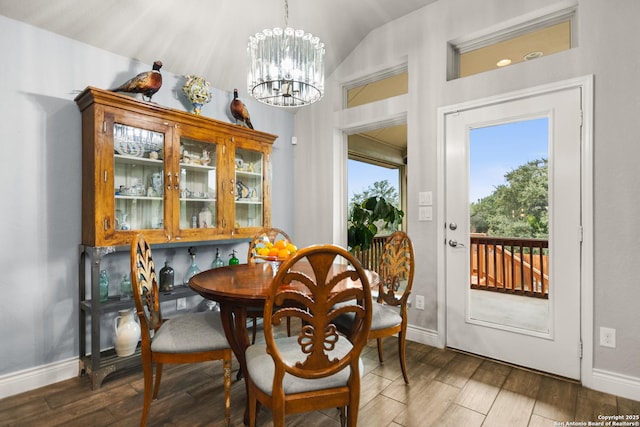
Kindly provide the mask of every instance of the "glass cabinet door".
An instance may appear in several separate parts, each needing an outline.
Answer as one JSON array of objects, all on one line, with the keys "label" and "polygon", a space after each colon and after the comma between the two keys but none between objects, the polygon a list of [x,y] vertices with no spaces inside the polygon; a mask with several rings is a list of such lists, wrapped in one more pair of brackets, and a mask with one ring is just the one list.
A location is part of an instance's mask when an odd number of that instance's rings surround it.
[{"label": "glass cabinet door", "polygon": [[115,122],[113,130],[114,154],[113,164],[115,193],[114,214],[116,232],[129,230],[158,229],[164,228],[164,168],[163,155],[165,147],[165,137],[163,133],[123,124]]},{"label": "glass cabinet door", "polygon": [[180,170],[179,187],[179,228],[183,230],[190,229],[208,229],[217,228],[217,197],[216,193],[217,173],[217,144],[180,137],[180,159],[179,166]]},{"label": "glass cabinet door", "polygon": [[235,196],[235,228],[256,227],[262,227],[264,222],[263,213],[263,203],[264,199],[263,190],[263,158],[264,156],[262,152],[239,148],[235,149],[235,183],[236,187]]}]

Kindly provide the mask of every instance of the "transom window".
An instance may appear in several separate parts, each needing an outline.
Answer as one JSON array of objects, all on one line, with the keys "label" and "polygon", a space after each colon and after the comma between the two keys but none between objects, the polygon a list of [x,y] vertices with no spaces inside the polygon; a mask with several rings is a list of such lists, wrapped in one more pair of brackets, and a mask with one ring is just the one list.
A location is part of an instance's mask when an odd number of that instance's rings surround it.
[{"label": "transom window", "polygon": [[460,78],[536,59],[545,56],[568,50],[576,44],[574,34],[575,7],[541,17],[495,32],[468,40],[460,41],[453,41],[449,43],[449,59],[448,80]]}]

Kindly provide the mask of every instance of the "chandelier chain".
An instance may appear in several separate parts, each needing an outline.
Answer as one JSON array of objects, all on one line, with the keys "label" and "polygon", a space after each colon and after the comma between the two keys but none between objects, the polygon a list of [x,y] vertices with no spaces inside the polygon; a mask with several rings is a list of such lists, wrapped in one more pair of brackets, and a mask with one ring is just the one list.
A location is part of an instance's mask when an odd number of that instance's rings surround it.
[{"label": "chandelier chain", "polygon": [[288,26],[289,9],[288,8],[288,0],[286,0],[284,1],[285,5],[284,7],[285,13],[285,28],[289,27]]}]

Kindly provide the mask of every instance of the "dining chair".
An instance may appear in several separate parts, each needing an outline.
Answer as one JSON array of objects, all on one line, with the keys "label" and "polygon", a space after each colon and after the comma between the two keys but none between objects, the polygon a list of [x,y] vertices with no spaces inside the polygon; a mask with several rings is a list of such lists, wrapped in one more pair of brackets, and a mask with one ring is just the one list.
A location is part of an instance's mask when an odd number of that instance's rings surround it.
[{"label": "dining chair", "polygon": [[[378,355],[380,363],[384,363],[383,350],[383,337],[398,335],[398,354],[402,373],[405,383],[409,385],[409,379],[406,367],[406,335],[408,319],[408,301],[411,291],[414,274],[414,255],[412,241],[405,232],[397,231],[388,236],[382,249],[378,264],[379,281],[376,301],[373,305],[372,314],[372,323],[368,338],[377,340]],[[348,334],[353,321],[353,315],[347,314],[340,317],[336,322],[342,332]]]},{"label": "dining chair", "polygon": [[[345,249],[332,245],[319,245],[301,249],[281,266],[272,282],[264,308],[264,329],[265,341],[249,346],[246,350],[249,416],[249,426],[254,427],[259,403],[271,409],[274,427],[284,427],[285,414],[305,412],[329,408],[340,408],[341,425],[356,426],[360,394],[360,379],[363,367],[360,355],[366,343],[371,322],[372,299],[370,285],[364,269],[356,259]],[[275,328],[284,317],[299,317],[303,326],[297,336],[288,337],[280,336]],[[353,313],[354,323],[351,336],[347,337],[338,332],[334,319],[344,313]],[[303,274],[297,266],[301,263],[310,263],[313,274]],[[347,268],[336,269],[336,264],[347,264]]]},{"label": "dining chair", "polygon": [[408,318],[408,301],[411,291],[413,281],[415,265],[413,247],[411,240],[405,232],[396,231],[387,238],[381,254],[378,268],[379,280],[377,301],[373,306],[372,324],[368,339],[376,339],[379,361],[383,364],[383,345],[382,338],[398,334],[398,354],[405,384],[409,384],[409,380],[406,367],[406,337]]},{"label": "dining chair", "polygon": [[[279,240],[284,240],[285,242],[292,243],[291,239],[287,233],[280,229],[272,227],[265,227],[256,233],[252,238],[249,244],[247,259],[249,264],[259,262],[263,262],[258,255],[258,245],[268,243],[274,244]],[[259,318],[262,318],[263,312],[263,307],[246,307],[247,317],[248,318],[252,319],[252,343],[255,343],[257,332],[257,322]],[[287,318],[287,333],[289,337],[291,334],[291,327],[290,318]]]},{"label": "dining chair", "polygon": [[[157,398],[164,364],[192,363],[216,360],[222,360],[224,380],[225,425],[230,426],[230,399],[232,351],[223,331],[219,312],[209,311],[179,315],[165,320],[161,312],[157,275],[151,252],[151,248],[142,235],[138,235],[131,243],[131,277],[135,304],[141,327],[141,354],[144,378],[144,396],[141,426],[146,426],[151,400]],[[152,396],[153,370],[155,363],[155,383]]]}]

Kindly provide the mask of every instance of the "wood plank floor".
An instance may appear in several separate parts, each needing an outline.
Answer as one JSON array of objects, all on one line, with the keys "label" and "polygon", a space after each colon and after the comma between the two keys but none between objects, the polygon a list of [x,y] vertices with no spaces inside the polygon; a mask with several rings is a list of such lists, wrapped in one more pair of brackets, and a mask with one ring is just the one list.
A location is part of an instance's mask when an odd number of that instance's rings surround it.
[{"label": "wood plank floor", "polygon": [[[548,376],[447,349],[439,349],[412,342],[408,342],[407,359],[411,385],[405,386],[397,359],[396,338],[389,338],[384,340],[385,364],[378,363],[375,341],[370,341],[363,353],[365,363],[358,425],[366,427],[407,426],[522,427],[559,426],[557,422],[580,421],[599,421],[598,415],[640,414],[640,402],[588,389],[573,382]],[[92,391],[89,378],[85,376],[71,379],[25,393],[0,400],[0,426],[138,426],[142,401],[143,383],[141,369],[132,368],[109,375],[99,390]],[[166,366],[158,400],[151,403],[149,426],[223,426],[222,369],[220,361],[202,364]],[[286,420],[289,426],[340,426],[336,410],[288,416]],[[241,426],[245,401],[244,383],[234,380],[232,387],[232,426]],[[271,416],[267,409],[260,409],[257,426],[271,426]],[[234,359],[234,371],[239,368]]]}]

